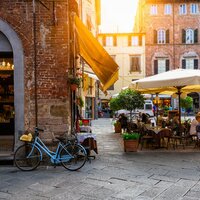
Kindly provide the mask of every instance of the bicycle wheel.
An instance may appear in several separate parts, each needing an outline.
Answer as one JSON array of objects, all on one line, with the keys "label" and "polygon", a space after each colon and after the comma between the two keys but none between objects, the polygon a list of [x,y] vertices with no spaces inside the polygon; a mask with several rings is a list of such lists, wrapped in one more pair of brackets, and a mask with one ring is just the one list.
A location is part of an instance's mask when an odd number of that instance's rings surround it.
[{"label": "bicycle wheel", "polygon": [[15,152],[14,157],[14,162],[15,164],[20,170],[25,171],[30,171],[35,169],[40,163],[41,154],[39,150],[35,147],[33,147],[33,145],[29,143],[28,143],[21,146],[19,146]]},{"label": "bicycle wheel", "polygon": [[[75,144],[69,144],[65,146],[61,149],[60,154],[61,162],[63,166],[67,169],[71,171],[75,171],[79,169],[84,166],[85,162],[86,162],[87,158],[86,150],[81,145]],[[67,158],[69,159],[64,159]]]}]

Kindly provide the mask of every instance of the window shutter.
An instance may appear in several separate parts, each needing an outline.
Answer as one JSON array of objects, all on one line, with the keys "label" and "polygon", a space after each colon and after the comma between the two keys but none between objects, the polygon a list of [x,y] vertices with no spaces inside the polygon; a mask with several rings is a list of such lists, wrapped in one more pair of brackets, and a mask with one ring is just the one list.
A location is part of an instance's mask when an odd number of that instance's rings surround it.
[{"label": "window shutter", "polygon": [[198,69],[198,59],[194,59],[194,69]]},{"label": "window shutter", "polygon": [[186,32],[183,28],[182,30],[182,43],[185,43],[186,41]]},{"label": "window shutter", "polygon": [[170,29],[166,30],[166,43],[169,43],[169,30]]},{"label": "window shutter", "polygon": [[154,60],[154,74],[158,74],[158,60]]},{"label": "window shutter", "polygon": [[157,32],[158,31],[154,30],[154,44],[157,44]]},{"label": "window shutter", "polygon": [[106,46],[106,36],[103,36],[103,46]]},{"label": "window shutter", "polygon": [[117,46],[117,39],[116,35],[114,36],[113,37],[113,46]]},{"label": "window shutter", "polygon": [[182,61],[182,68],[185,69],[186,69],[186,60],[184,58]]},{"label": "window shutter", "polygon": [[195,29],[194,32],[194,43],[198,43],[198,29]]},{"label": "window shutter", "polygon": [[142,46],[142,36],[138,36],[139,40],[139,46]]},{"label": "window shutter", "polygon": [[166,71],[169,71],[169,59],[167,59],[166,62]]},{"label": "window shutter", "polygon": [[131,42],[132,36],[128,36],[128,46],[131,46]]},{"label": "window shutter", "polygon": [[134,62],[134,58],[132,57],[130,57],[130,72],[133,72],[134,68],[133,70]]}]

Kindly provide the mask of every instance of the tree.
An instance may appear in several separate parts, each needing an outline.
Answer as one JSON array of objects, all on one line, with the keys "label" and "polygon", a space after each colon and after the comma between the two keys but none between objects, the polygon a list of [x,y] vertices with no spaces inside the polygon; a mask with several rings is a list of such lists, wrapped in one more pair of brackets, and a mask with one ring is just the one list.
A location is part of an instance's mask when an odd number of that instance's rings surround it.
[{"label": "tree", "polygon": [[190,110],[188,109],[192,109],[193,101],[193,99],[189,96],[187,96],[187,97],[183,99],[182,97],[180,100],[180,106],[186,110],[184,111]]},{"label": "tree", "polygon": [[[121,91],[117,97],[112,99],[110,102],[110,105],[111,109],[115,110],[125,109],[129,111],[130,111],[130,115],[132,118],[132,112],[135,111],[136,108],[143,108],[144,104],[144,99],[143,95],[142,95],[138,92],[134,90],[128,88],[128,89]],[[114,106],[114,109],[113,108]]]},{"label": "tree", "polygon": [[112,111],[116,111],[121,109],[120,105],[120,101],[118,97],[114,97],[116,98],[112,98],[109,103],[110,103],[110,108]]}]

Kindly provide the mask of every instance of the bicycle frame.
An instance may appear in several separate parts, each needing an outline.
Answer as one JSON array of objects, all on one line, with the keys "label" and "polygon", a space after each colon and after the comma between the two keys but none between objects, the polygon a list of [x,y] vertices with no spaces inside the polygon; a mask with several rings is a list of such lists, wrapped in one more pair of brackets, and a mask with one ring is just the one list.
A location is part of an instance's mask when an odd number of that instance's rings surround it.
[{"label": "bicycle frame", "polygon": [[41,156],[40,159],[41,161],[43,157],[43,155],[42,151],[46,153],[46,155],[47,155],[51,158],[51,162],[55,164],[59,163],[64,160],[66,161],[71,160],[69,159],[74,157],[66,150],[68,149],[65,149],[65,150],[68,155],[64,155],[66,156],[64,158],[60,158],[60,153],[59,155],[61,148],[65,148],[63,147],[67,145],[65,144],[64,146],[60,141],[58,144],[57,148],[55,152],[50,150],[49,149],[42,141],[39,137],[36,137],[33,143],[30,143],[34,146],[33,147],[31,151],[28,156],[28,157],[31,156],[32,153],[35,147],[36,148],[40,151]]}]

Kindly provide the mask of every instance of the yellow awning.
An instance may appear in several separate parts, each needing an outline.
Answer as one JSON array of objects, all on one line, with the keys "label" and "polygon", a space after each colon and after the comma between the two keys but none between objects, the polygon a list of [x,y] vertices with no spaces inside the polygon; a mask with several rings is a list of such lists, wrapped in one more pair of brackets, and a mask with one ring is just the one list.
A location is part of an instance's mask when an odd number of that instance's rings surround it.
[{"label": "yellow awning", "polygon": [[75,20],[75,28],[77,35],[78,42],[79,48],[79,53],[81,56],[88,64],[99,79],[101,83],[103,86],[103,91],[107,90],[107,89],[115,83],[118,79],[118,73],[119,67],[111,57],[105,50],[92,34],[92,33],[88,31],[88,30],[79,18],[75,15],[74,22]]}]

